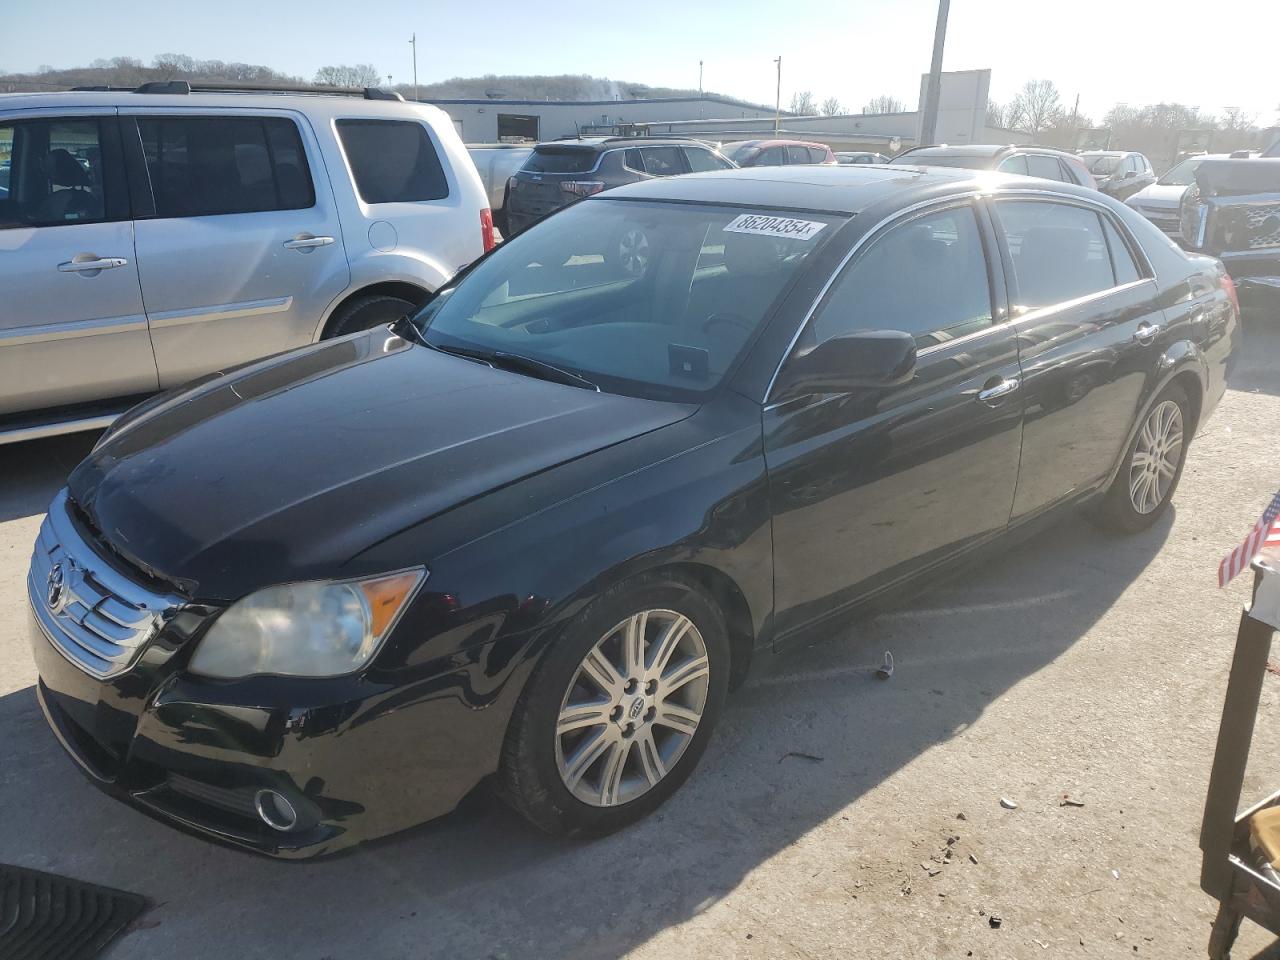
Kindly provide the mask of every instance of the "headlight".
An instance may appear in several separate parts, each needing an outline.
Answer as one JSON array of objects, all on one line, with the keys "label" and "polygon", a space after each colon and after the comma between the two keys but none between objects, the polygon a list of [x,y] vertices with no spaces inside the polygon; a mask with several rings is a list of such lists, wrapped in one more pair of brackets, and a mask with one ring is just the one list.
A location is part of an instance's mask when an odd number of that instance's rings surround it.
[{"label": "headlight", "polygon": [[217,678],[237,678],[260,674],[314,677],[337,676],[358,670],[372,658],[427,574],[420,568],[369,579],[343,582],[308,582],[267,587],[242,599],[221,614],[199,644],[188,668],[194,673]]}]

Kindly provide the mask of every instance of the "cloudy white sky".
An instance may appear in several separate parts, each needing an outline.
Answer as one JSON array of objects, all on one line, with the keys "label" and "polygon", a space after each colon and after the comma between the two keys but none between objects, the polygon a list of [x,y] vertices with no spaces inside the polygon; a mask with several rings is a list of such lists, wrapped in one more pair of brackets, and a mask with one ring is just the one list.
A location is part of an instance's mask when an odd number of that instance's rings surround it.
[{"label": "cloudy white sky", "polygon": [[[751,0],[722,3],[658,0],[636,3],[551,4],[497,0],[469,3],[384,0],[361,4],[331,0],[223,0],[215,4],[185,5],[166,0],[136,0],[104,6],[99,0],[3,0],[0,71],[81,65],[101,57],[128,55],[145,60],[164,52],[264,64],[309,78],[323,64],[369,62],[399,82],[411,79],[410,32],[419,36],[418,73],[423,81],[489,73],[576,73],[658,85],[697,87],[699,59],[705,62],[705,88],[768,104],[774,98],[774,56],[783,56],[783,106],[795,90],[809,89],[820,99],[833,95],[855,111],[876,94],[891,94],[915,107],[920,73],[928,68],[937,0],[847,0],[839,3]],[[1049,78],[1057,84],[1068,108],[1078,93],[1082,112],[1098,119],[1112,104],[1178,101],[1216,112],[1234,106],[1256,115],[1260,124],[1280,123],[1280,83],[1261,38],[1280,38],[1280,0],[1166,0],[1160,3],[1063,4],[1037,0],[952,0],[945,69],[992,68],[992,96],[1006,101],[1027,78]]]}]

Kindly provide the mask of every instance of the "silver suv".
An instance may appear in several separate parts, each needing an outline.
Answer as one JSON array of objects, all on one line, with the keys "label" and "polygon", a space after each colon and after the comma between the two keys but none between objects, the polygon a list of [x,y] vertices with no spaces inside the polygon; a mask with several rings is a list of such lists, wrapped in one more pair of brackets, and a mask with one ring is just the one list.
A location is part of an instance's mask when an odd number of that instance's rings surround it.
[{"label": "silver suv", "polygon": [[415,310],[436,288],[492,245],[492,222],[484,189],[449,117],[437,108],[404,102],[398,95],[373,89],[342,96],[202,88],[171,81],[125,90],[0,95],[0,442],[103,426],[138,399],[204,374],[321,339],[375,326]]}]

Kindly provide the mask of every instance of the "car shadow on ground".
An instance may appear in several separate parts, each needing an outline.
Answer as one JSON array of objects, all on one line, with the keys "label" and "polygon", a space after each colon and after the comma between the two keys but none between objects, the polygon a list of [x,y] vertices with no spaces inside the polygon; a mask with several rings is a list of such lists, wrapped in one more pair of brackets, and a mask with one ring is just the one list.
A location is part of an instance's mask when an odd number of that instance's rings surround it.
[{"label": "car shadow on ground", "polygon": [[[665,808],[628,831],[588,843],[545,837],[483,793],[446,818],[331,860],[292,865],[221,848],[173,831],[101,795],[85,782],[46,728],[30,687],[0,699],[0,808],[4,813],[0,860],[144,893],[156,902],[146,922],[115,949],[118,957],[300,957],[314,960],[408,956],[569,958],[618,956],[705,910],[739,886],[754,871],[925,752],[961,733],[1009,689],[1062,656],[1140,576],[1168,538],[1173,514],[1167,514],[1153,530],[1121,541],[1071,521],[932,591],[913,606],[844,628],[837,638],[789,656],[780,672],[758,678],[733,697],[699,770]],[[849,822],[848,844],[874,852],[877,824],[854,822]],[[873,678],[884,650],[893,650],[898,668],[889,682]]]},{"label": "car shadow on ground", "polygon": [[51,500],[70,472],[89,452],[100,434],[91,432],[74,434],[15,444],[0,444],[0,476],[4,481],[4,494],[0,501],[0,523],[29,516],[44,514]]},{"label": "car shadow on ground", "polygon": [[1275,358],[1280,355],[1280,311],[1273,315],[1249,314],[1244,322],[1246,347],[1237,352],[1235,366],[1229,379],[1230,388],[1244,392],[1260,393],[1280,396],[1280,377],[1276,376]]}]

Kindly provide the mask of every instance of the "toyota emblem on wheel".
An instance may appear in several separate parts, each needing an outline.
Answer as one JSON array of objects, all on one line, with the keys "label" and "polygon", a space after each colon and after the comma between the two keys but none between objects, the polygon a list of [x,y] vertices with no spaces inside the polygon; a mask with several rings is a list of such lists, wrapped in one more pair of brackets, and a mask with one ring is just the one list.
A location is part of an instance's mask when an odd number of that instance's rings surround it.
[{"label": "toyota emblem on wheel", "polygon": [[62,565],[59,561],[53,565],[47,577],[46,592],[47,603],[53,612],[59,612],[64,591],[64,574]]}]

